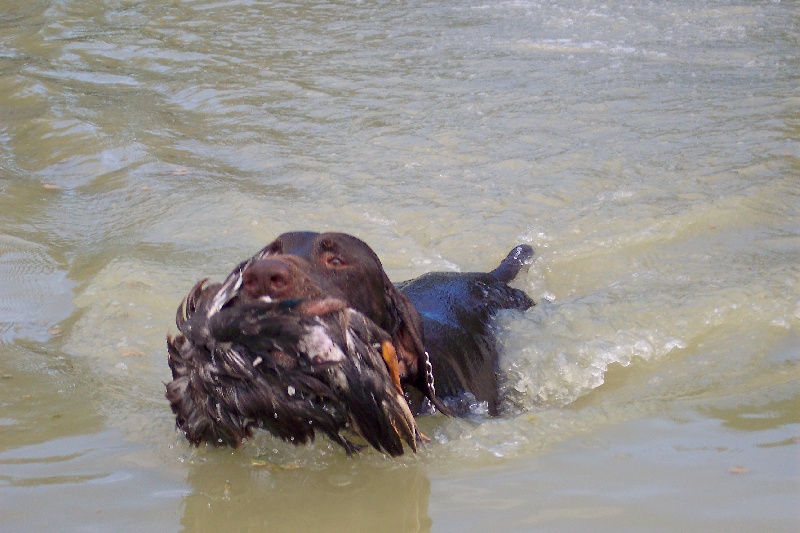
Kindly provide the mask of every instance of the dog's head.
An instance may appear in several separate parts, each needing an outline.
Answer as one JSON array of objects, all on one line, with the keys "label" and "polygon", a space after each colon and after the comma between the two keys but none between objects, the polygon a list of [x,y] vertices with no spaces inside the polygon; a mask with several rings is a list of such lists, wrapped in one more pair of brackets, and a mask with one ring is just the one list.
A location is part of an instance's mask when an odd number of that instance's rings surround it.
[{"label": "dog's head", "polygon": [[428,356],[425,352],[421,317],[409,300],[395,288],[387,276],[377,255],[366,243],[353,236],[342,233],[291,232],[282,234],[258,253],[242,271],[242,290],[251,297],[281,300],[329,296],[345,301],[348,306],[362,313],[390,335],[397,354],[399,374],[403,383],[417,387],[439,410],[448,411],[433,393],[427,370]]}]

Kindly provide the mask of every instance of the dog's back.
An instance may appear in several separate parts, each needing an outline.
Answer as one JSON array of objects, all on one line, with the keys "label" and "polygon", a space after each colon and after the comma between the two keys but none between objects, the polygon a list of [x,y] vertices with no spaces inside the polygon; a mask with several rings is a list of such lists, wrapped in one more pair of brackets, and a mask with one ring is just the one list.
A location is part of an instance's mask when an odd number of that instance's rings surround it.
[{"label": "dog's back", "polygon": [[[498,415],[498,389],[497,378],[498,356],[495,336],[489,323],[497,311],[504,309],[525,310],[535,304],[524,292],[508,285],[530,261],[534,253],[530,246],[519,245],[513,248],[497,268],[488,273],[430,273],[397,285],[398,289],[410,300],[422,317],[426,348],[429,352],[435,380],[436,394],[441,397],[459,398],[469,391],[478,401],[487,402],[490,415]],[[451,402],[450,407],[457,412],[463,412],[467,407]]]}]

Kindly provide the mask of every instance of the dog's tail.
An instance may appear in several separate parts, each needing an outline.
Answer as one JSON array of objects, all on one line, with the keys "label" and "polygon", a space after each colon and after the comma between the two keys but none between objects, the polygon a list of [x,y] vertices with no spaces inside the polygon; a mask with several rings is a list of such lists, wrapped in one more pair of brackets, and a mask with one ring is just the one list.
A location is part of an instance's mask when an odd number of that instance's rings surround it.
[{"label": "dog's tail", "polygon": [[520,244],[513,248],[499,266],[490,273],[501,281],[507,283],[515,279],[519,272],[525,267],[531,264],[534,255],[534,251],[532,247],[526,244]]}]

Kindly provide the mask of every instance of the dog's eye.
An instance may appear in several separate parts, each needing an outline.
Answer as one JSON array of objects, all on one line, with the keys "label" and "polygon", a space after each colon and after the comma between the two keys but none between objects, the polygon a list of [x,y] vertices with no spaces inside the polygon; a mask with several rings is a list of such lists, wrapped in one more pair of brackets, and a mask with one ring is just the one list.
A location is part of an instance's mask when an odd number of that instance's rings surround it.
[{"label": "dog's eye", "polygon": [[338,267],[343,265],[345,263],[339,257],[335,256],[332,256],[328,258],[327,263],[331,266]]}]

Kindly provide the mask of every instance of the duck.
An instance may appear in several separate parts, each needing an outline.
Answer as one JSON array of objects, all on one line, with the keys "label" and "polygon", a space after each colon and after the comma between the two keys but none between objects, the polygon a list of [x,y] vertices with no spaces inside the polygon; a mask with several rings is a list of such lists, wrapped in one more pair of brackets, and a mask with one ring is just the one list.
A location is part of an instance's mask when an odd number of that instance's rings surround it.
[{"label": "duck", "polygon": [[167,336],[167,351],[172,380],[166,383],[166,397],[176,418],[176,426],[193,447],[202,445],[240,447],[259,428],[297,446],[313,442],[318,433],[324,434],[350,456],[368,446],[393,457],[405,454],[405,446],[416,453],[418,443],[428,441],[419,429],[401,387],[396,352],[389,334],[340,298],[329,296],[311,280],[305,280],[306,293],[297,298],[277,299],[258,293],[258,280],[246,279],[259,269],[250,268],[256,257],[237,266],[223,283],[209,283],[207,278],[196,283],[178,307],[175,321],[180,334]]}]

